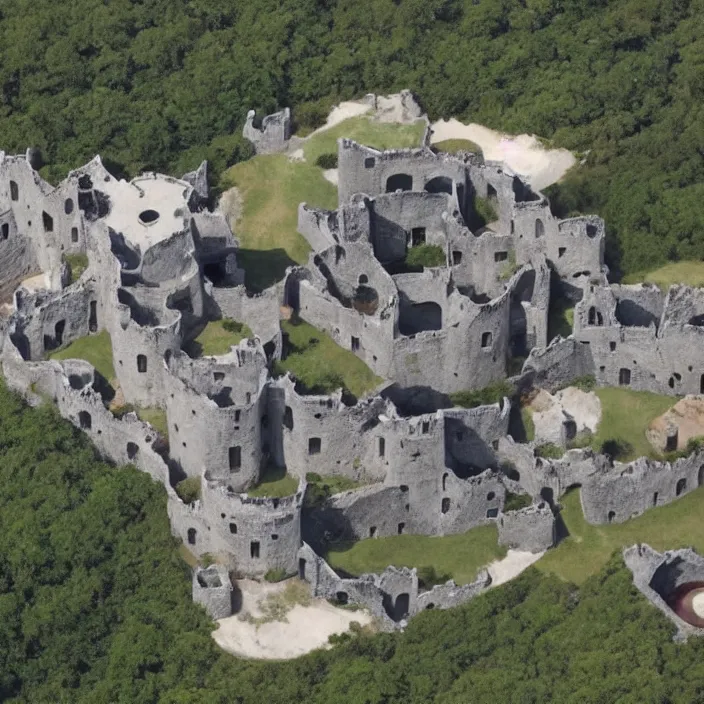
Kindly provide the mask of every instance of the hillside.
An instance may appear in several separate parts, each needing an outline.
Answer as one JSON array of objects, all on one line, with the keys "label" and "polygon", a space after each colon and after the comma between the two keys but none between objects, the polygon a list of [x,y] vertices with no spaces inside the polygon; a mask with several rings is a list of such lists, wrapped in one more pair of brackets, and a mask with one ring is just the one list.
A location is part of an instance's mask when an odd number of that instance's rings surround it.
[{"label": "hillside", "polygon": [[675,259],[704,259],[703,121],[704,65],[701,61],[704,17],[700,3],[627,0],[516,5],[495,0],[464,2],[457,0],[376,0],[363,4],[301,0],[239,2],[203,0],[146,0],[140,3],[75,0],[69,9],[48,0],[7,0],[0,21],[1,128],[4,150],[22,153],[28,144],[43,149],[49,176],[57,177],[100,152],[115,171],[133,173],[150,168],[183,173],[207,156],[220,171],[252,154],[239,132],[248,108],[256,108],[260,115],[286,105],[293,107],[300,128],[308,130],[320,123],[333,103],[372,92],[385,93],[408,87],[417,94],[431,118],[455,116],[512,132],[532,132],[579,153],[585,163],[551,194],[559,212],[596,212],[607,220],[610,266],[632,274]]}]

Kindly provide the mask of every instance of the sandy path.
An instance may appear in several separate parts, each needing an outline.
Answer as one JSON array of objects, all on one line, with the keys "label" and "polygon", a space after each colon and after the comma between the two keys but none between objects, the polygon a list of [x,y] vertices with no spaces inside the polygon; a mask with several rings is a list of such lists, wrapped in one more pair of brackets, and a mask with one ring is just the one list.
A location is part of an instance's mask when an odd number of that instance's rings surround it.
[{"label": "sandy path", "polygon": [[248,613],[255,617],[261,616],[261,611],[258,607],[260,601],[270,595],[282,592],[286,587],[287,581],[276,584],[260,583],[249,580],[241,580],[236,583],[242,595],[242,607],[240,613],[218,621],[219,628],[212,633],[213,638],[224,650],[241,657],[264,659],[288,659],[298,657],[315,649],[328,647],[328,637],[334,633],[342,633],[348,630],[351,623],[356,621],[364,626],[372,621],[371,615],[365,610],[353,611],[337,608],[323,599],[314,599],[309,606],[295,605],[286,615],[286,622],[268,622],[258,626],[240,619],[241,614]]},{"label": "sandy path", "polygon": [[492,579],[492,587],[502,584],[509,581],[514,578],[537,561],[545,554],[544,552],[534,553],[509,549],[505,557],[489,564],[486,569],[487,569]]},{"label": "sandy path", "polygon": [[452,139],[465,139],[473,141],[481,147],[486,160],[502,161],[508,165],[514,172],[527,178],[533,188],[539,190],[559,180],[577,160],[567,149],[545,149],[534,135],[509,136],[474,123],[466,125],[453,118],[449,121],[441,120],[432,124],[433,133],[431,137],[431,143]]},{"label": "sandy path", "polygon": [[310,136],[331,128],[347,119],[365,114],[371,110],[370,104],[353,101],[346,101],[332,108],[324,125],[315,130]]}]

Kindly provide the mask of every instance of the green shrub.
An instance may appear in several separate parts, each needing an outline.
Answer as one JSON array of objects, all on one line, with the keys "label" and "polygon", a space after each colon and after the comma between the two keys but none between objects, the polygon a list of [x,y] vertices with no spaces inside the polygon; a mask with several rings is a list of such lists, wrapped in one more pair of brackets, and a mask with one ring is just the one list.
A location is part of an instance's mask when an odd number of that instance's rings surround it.
[{"label": "green shrub", "polygon": [[75,254],[67,254],[63,255],[63,259],[69,266],[71,274],[70,281],[72,283],[76,282],[88,267],[89,263],[87,255],[80,253]]},{"label": "green shrub", "polygon": [[175,487],[175,491],[184,503],[190,504],[201,498],[201,482],[200,477],[189,477],[179,482]]},{"label": "green shrub", "polygon": [[667,453],[665,455],[665,459],[670,462],[673,462],[679,459],[687,457],[701,449],[704,445],[704,436],[699,436],[688,439],[685,448],[681,450]]},{"label": "green shrub", "polygon": [[585,448],[591,446],[593,439],[593,434],[590,430],[586,429],[577,434],[572,440],[567,443],[567,449],[578,449]]},{"label": "green shrub", "polygon": [[571,386],[575,387],[585,392],[590,392],[596,388],[596,379],[594,375],[585,375],[576,378],[561,388],[564,388]]},{"label": "green shrub", "polygon": [[268,582],[275,583],[280,582],[287,578],[287,572],[282,568],[273,568],[268,570],[264,576],[264,580]]},{"label": "green shrub", "polygon": [[241,333],[245,330],[245,325],[238,321],[232,319],[226,318],[222,320],[222,326],[225,331],[233,333]]},{"label": "green shrub", "polygon": [[294,122],[295,128],[299,135],[311,132],[324,124],[329,113],[332,103],[331,99],[321,99],[314,101],[310,101],[298,104],[293,111],[292,117]]},{"label": "green shrub", "polygon": [[325,170],[338,168],[338,155],[334,153],[325,153],[318,156],[315,162],[317,166]]},{"label": "green shrub", "polygon": [[560,459],[564,454],[564,450],[553,443],[545,443],[535,447],[535,452],[536,456],[548,459]]},{"label": "green shrub", "polygon": [[429,589],[436,585],[443,584],[451,579],[451,575],[444,573],[438,574],[434,566],[430,565],[426,565],[418,568],[417,573],[419,584],[421,586],[425,589]]},{"label": "green shrub", "polygon": [[199,563],[204,567],[209,567],[217,562],[216,558],[210,553],[204,553],[200,558]]},{"label": "green shrub", "polygon": [[119,419],[123,418],[127,414],[133,412],[137,412],[136,407],[132,404],[126,403],[120,407],[112,408],[110,409],[113,416]]},{"label": "green shrub", "polygon": [[511,492],[507,492],[505,497],[504,512],[520,510],[532,505],[533,501],[531,496],[527,494],[516,494]]},{"label": "green shrub", "polygon": [[444,251],[439,245],[426,244],[422,244],[410,248],[406,255],[405,262],[408,267],[436,267],[446,265],[446,256]]},{"label": "green shrub", "polygon": [[499,402],[505,397],[512,397],[515,392],[514,387],[506,380],[501,380],[478,390],[472,391],[463,391],[455,392],[449,395],[451,402],[456,406],[467,408],[473,408],[483,405],[487,405]]},{"label": "green shrub", "polygon": [[499,219],[499,217],[494,205],[490,199],[475,197],[474,202],[474,209],[478,217],[480,226],[484,226]]},{"label": "green shrub", "polygon": [[525,435],[526,442],[532,442],[535,438],[535,428],[531,410],[524,406],[521,410],[521,418]]}]

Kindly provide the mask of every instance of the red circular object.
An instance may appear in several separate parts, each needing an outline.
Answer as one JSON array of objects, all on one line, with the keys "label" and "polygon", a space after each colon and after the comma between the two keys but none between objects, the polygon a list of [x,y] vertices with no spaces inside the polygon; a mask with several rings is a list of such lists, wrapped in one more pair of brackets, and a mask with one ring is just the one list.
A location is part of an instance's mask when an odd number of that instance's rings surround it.
[{"label": "red circular object", "polygon": [[669,595],[666,600],[671,609],[683,620],[693,626],[700,628],[704,628],[704,617],[698,615],[694,609],[693,600],[698,594],[704,594],[704,581],[690,582],[682,584]]}]

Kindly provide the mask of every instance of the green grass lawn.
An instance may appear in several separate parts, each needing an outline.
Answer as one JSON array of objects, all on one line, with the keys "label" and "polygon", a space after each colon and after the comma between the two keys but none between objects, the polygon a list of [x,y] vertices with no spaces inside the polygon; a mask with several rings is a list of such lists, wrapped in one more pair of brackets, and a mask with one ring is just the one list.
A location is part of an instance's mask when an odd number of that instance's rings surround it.
[{"label": "green grass lawn", "polygon": [[141,420],[150,424],[160,433],[165,437],[168,437],[168,428],[166,411],[157,407],[148,407],[146,408],[137,408],[136,413]]},{"label": "green grass lawn", "polygon": [[654,283],[664,290],[668,289],[671,284],[686,284],[691,286],[700,287],[704,286],[704,261],[681,261],[665,265],[649,272],[642,272],[628,275],[623,279],[623,283],[632,284],[643,282]]},{"label": "green grass lawn", "polygon": [[69,265],[71,269],[71,283],[76,282],[87,268],[89,263],[87,255],[79,253],[77,254],[66,254],[62,257]]},{"label": "green grass lawn", "polygon": [[[198,336],[184,346],[185,351],[193,358],[202,356],[221,355],[228,353],[232,345],[236,345],[244,339],[252,337],[253,333],[247,325],[226,319],[209,322]],[[228,325],[231,329],[227,329]]]},{"label": "green grass lawn", "polygon": [[382,572],[388,565],[414,567],[433,566],[437,574],[449,574],[459,584],[466,584],[475,578],[479,569],[506,554],[506,549],[497,545],[498,534],[495,524],[472,529],[463,534],[438,537],[405,535],[361,540],[353,544],[332,547],[325,556],[331,566],[354,576],[367,572]]},{"label": "green grass lawn", "polygon": [[483,151],[479,145],[470,140],[464,139],[448,139],[432,144],[432,148],[437,151],[451,154],[455,154],[460,151],[471,152],[483,156]]},{"label": "green grass lawn", "polygon": [[310,393],[328,393],[344,386],[354,395],[359,397],[375,388],[383,380],[374,374],[365,363],[350,351],[339,346],[325,333],[303,321],[282,321],[282,328],[294,350],[283,360],[277,363],[276,367],[279,374],[289,370]]},{"label": "green grass lawn", "polygon": [[100,333],[79,338],[67,346],[49,354],[47,358],[57,360],[82,359],[92,364],[95,368],[106,380],[111,381],[115,378],[110,334],[105,330]]},{"label": "green grass lawn", "polygon": [[565,338],[572,334],[574,323],[574,303],[565,299],[551,298],[551,301],[548,313],[548,343],[558,334]]},{"label": "green grass lawn", "polygon": [[247,286],[252,290],[261,290],[282,279],[287,265],[306,263],[310,249],[308,243],[297,231],[297,212],[299,203],[305,202],[312,206],[330,209],[337,208],[337,191],[335,186],[324,179],[322,169],[314,164],[321,154],[337,153],[336,139],[343,135],[378,148],[418,146],[424,129],[421,122],[410,125],[396,125],[374,122],[365,117],[357,117],[344,121],[332,128],[310,138],[304,145],[305,161],[294,161],[284,154],[262,155],[232,166],[224,176],[224,183],[238,188],[243,202],[242,209],[234,228],[241,246],[237,262],[245,269]]},{"label": "green grass lawn", "polygon": [[299,480],[292,476],[287,474],[285,469],[272,466],[269,466],[264,472],[258,485],[247,492],[250,497],[257,497],[280,498],[290,496],[298,490]]},{"label": "green grass lawn", "polygon": [[620,461],[628,461],[641,456],[659,456],[646,438],[645,433],[650,422],[676,403],[677,399],[670,396],[660,395],[648,392],[639,392],[617,387],[607,387],[594,390],[602,403],[602,417],[593,439],[592,446],[596,451],[601,451],[604,444],[610,441],[617,441],[625,450],[616,456]]},{"label": "green grass lawn", "polygon": [[569,536],[536,563],[536,567],[545,573],[553,573],[565,580],[580,584],[603,567],[614,551],[638,542],[645,542],[657,550],[672,549],[691,546],[701,553],[704,553],[704,486],[665,506],[649,509],[645,514],[621,524],[593,526],[586,522],[583,515],[578,490],[569,491],[560,501],[563,506],[561,515],[569,532]]},{"label": "green grass lawn", "polygon": [[406,125],[379,122],[371,119],[367,116],[359,116],[345,120],[337,125],[312,136],[307,141],[303,148],[307,163],[314,164],[320,155],[331,153],[338,154],[337,143],[338,138],[347,138],[352,139],[363,145],[380,150],[396,148],[415,148],[420,147],[425,127],[423,120]]}]

